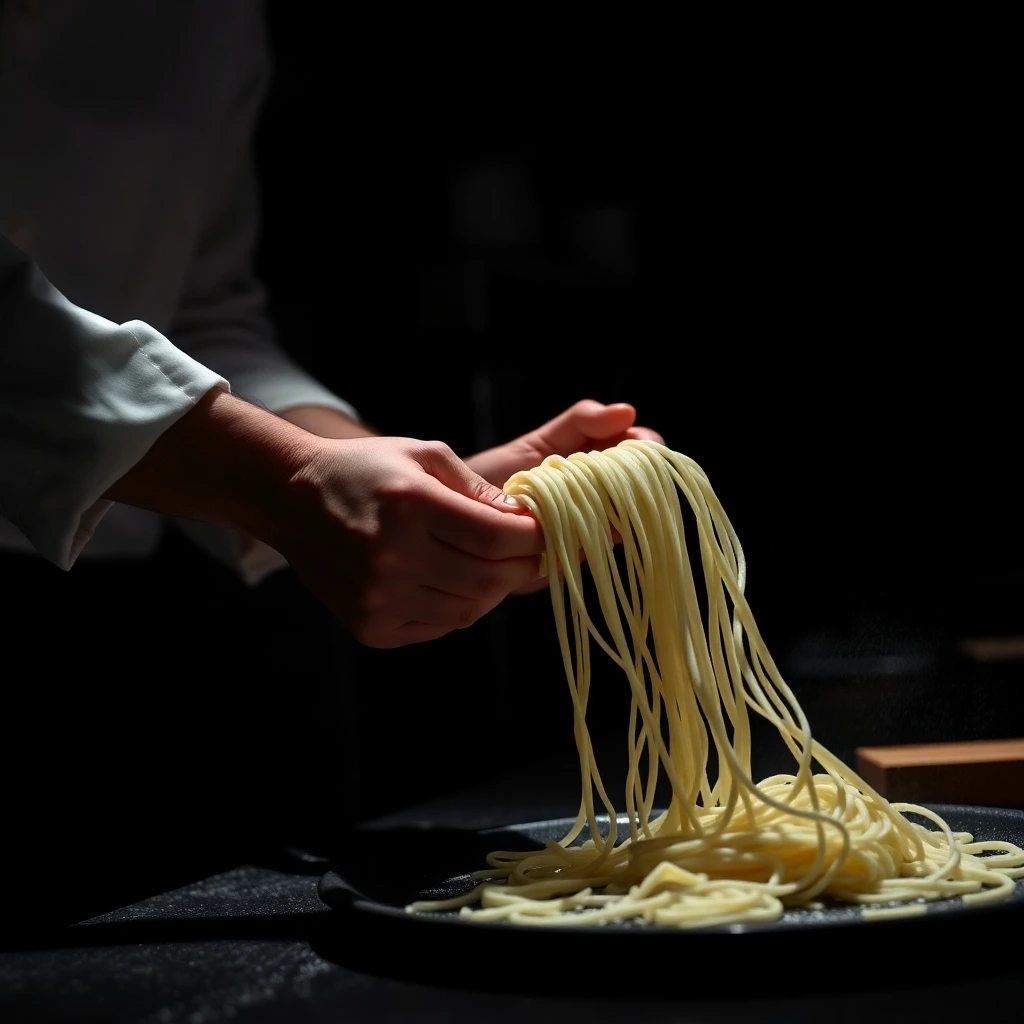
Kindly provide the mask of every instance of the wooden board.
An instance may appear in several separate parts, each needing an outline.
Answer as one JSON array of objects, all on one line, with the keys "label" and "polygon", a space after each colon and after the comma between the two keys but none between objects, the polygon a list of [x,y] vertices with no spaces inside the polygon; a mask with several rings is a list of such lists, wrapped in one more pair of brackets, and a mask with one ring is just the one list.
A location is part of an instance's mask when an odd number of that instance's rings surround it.
[{"label": "wooden board", "polygon": [[1014,739],[857,748],[857,771],[865,781],[883,796],[892,801],[953,803],[993,807],[1024,808],[1024,738]]}]

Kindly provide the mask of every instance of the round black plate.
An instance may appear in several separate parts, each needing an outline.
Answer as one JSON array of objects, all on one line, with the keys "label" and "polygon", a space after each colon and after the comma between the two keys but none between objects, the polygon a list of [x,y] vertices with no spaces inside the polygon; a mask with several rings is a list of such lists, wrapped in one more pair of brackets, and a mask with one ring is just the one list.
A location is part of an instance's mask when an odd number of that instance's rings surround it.
[{"label": "round black plate", "polygon": [[[1004,901],[971,906],[954,897],[927,904],[924,916],[864,918],[858,905],[830,905],[820,909],[791,908],[778,921],[761,924],[738,924],[688,929],[658,928],[635,922],[534,927],[498,922],[467,922],[454,911],[410,915],[404,908],[414,900],[447,898],[464,892],[474,884],[469,873],[484,866],[485,855],[495,849],[527,851],[540,848],[547,839],[562,839],[574,819],[560,818],[474,831],[443,828],[367,829],[352,834],[348,856],[323,876],[318,887],[321,899],[333,908],[362,915],[397,919],[415,928],[489,930],[570,934],[632,935],[645,934],[673,937],[718,934],[779,934],[819,930],[906,929],[927,919],[931,929],[945,923],[966,928],[982,928],[1008,914],[1024,912],[1024,879],[1018,880],[1013,896]],[[1005,840],[1024,848],[1024,811],[942,804],[929,804],[957,832],[971,832],[977,840]]]}]

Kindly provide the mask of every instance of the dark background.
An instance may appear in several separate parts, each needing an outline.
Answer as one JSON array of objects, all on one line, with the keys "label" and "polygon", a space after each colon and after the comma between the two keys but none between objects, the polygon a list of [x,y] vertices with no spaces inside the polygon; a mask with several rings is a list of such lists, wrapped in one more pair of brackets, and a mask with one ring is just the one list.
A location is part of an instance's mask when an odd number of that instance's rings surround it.
[{"label": "dark background", "polygon": [[[996,62],[958,63],[971,41],[925,53],[924,33],[893,41],[914,51],[913,74],[882,76],[870,50],[844,74],[818,76],[836,48],[820,34],[790,67],[765,55],[750,73],[730,38],[727,60],[652,24],[641,48],[623,38],[597,47],[580,37],[547,64],[529,49],[498,63],[488,34],[464,23],[422,34],[406,20],[370,26],[350,12],[270,0],[276,75],[257,141],[265,209],[260,261],[283,346],[384,432],[443,439],[465,454],[535,427],[582,397],[634,403],[643,422],[704,467],[743,543],[749,566],[748,598],[768,646],[806,711],[817,738],[850,764],[859,745],[1021,736],[1024,716],[1024,659],[980,662],[964,653],[968,637],[1024,637],[1024,550],[1018,518],[1020,374],[1015,180]],[[442,827],[522,821],[549,807],[573,814],[572,718],[547,595],[511,599],[470,629],[392,652],[358,647],[287,571],[251,589],[170,530],[143,591],[157,600],[132,600],[139,567],[114,567],[98,589],[86,563],[55,588],[28,562],[4,586],[41,621],[75,624],[74,632],[11,637],[35,658],[21,674],[48,715],[43,744],[15,712],[8,744],[26,749],[8,786],[5,929],[16,952],[7,958],[8,1001],[45,1017],[151,1003],[266,1019],[302,1015],[297,999],[423,1014],[432,993],[385,980],[424,960],[421,947],[373,949],[343,934],[340,976],[321,970],[338,942],[311,882],[345,844],[348,826],[402,807]],[[625,687],[608,664],[597,663],[589,717],[601,755],[625,752]],[[1017,991],[1013,981],[964,986],[960,949],[956,976],[930,994],[957,1008]],[[33,949],[50,915],[76,921],[188,884],[169,895]],[[923,1005],[914,975],[894,998],[844,994],[842,1004],[884,1013]],[[793,767],[755,726],[754,777]],[[660,35],[673,39],[669,72],[656,88],[635,66],[660,63]],[[801,979],[783,1011],[821,1018]],[[445,1004],[476,1017],[495,1010],[456,993]],[[49,766],[50,731],[70,746]],[[500,997],[509,1014],[544,1008]],[[307,942],[317,920],[333,943]],[[486,785],[507,772],[515,785]]]},{"label": "dark background", "polygon": [[[720,78],[645,93],[612,61],[601,74],[568,66],[494,65],[454,44],[410,60],[408,50],[342,58],[290,5],[269,6],[276,75],[257,142],[265,209],[261,265],[285,347],[383,432],[442,439],[464,454],[531,429],[582,397],[634,403],[640,419],[705,468],[744,545],[749,567],[748,599],[770,649],[841,755],[853,756],[854,742],[968,738],[1019,733],[1017,665],[997,697],[969,698],[983,712],[964,718],[958,645],[964,637],[1020,634],[1024,601],[1024,557],[1017,508],[1020,371],[1006,247],[1007,161],[1003,130],[950,84],[892,91],[867,76],[819,94],[807,80],[731,86]],[[336,636],[349,774],[360,776],[360,814],[462,783],[515,759],[571,742],[571,719],[546,595],[512,600],[472,629],[425,646],[386,652],[358,649]],[[802,681],[860,674],[860,699]],[[621,728],[620,702],[594,707],[595,728]],[[929,671],[897,700],[899,668]],[[397,751],[416,770],[385,784]]]},{"label": "dark background", "polygon": [[[441,439],[466,454],[532,429],[583,397],[634,403],[643,422],[704,467],[746,550],[749,602],[767,645],[824,744],[850,764],[859,745],[1021,736],[1024,713],[1022,658],[982,663],[964,653],[966,638],[1024,636],[1024,546],[1018,516],[1020,368],[1009,138],[987,69],[972,68],[970,90],[955,66],[892,82],[867,65],[819,86],[809,54],[797,74],[768,60],[749,73],[693,56],[656,86],[633,66],[646,55],[626,45],[496,58],[486,32],[409,24],[329,23],[308,6],[271,1],[268,11],[276,72],[256,141],[264,211],[259,261],[283,347],[385,433]],[[34,619],[75,625],[57,644],[33,635],[43,666],[24,689],[43,741],[13,712],[10,750],[24,786],[12,788],[11,830],[28,878],[44,879],[61,904],[66,861],[85,902],[59,907],[71,921],[295,845],[323,855],[358,821],[475,785],[511,768],[537,775],[561,755],[564,781],[574,770],[572,715],[547,594],[511,599],[470,629],[389,652],[360,647],[286,571],[251,589],[172,529],[147,565],[79,565],[55,588],[31,558],[5,569],[4,584]],[[600,659],[587,719],[603,747],[624,754],[627,692],[618,673]],[[189,658],[153,659],[155,623],[187,638]],[[792,769],[767,738],[755,744],[755,777]],[[38,885],[21,885],[31,920]],[[52,843],[39,839],[43,806]]]}]

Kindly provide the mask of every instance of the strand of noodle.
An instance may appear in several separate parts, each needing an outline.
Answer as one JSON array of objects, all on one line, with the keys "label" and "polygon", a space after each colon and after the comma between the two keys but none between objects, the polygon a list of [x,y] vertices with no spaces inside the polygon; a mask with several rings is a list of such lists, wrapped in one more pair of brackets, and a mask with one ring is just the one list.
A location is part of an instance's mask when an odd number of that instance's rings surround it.
[{"label": "strand of noodle", "polygon": [[[632,631],[633,673],[640,680],[645,670],[653,676],[657,674],[643,639],[647,631],[649,612],[646,607],[641,607],[642,584],[638,589],[636,575],[636,566],[631,559],[628,565],[628,580],[630,592],[628,599],[620,588],[617,595],[624,609],[628,610]],[[618,531],[628,551],[637,539],[646,549],[648,541],[644,534],[636,535],[627,523],[637,520],[633,493],[627,491],[624,496],[630,509],[624,524],[610,495],[604,495],[604,508],[611,526]],[[631,829],[631,839],[637,837],[633,786],[638,785],[637,770],[639,752],[635,747],[631,754],[627,784],[627,814]],[[639,793],[641,806],[640,822],[643,833],[649,835],[649,812],[653,802],[653,784],[656,780],[657,764],[650,764],[648,770],[648,798]],[[635,691],[631,700],[629,737],[636,736],[636,715],[640,707]],[[660,713],[660,690],[652,686],[653,700],[650,715],[655,721]],[[592,477],[590,467],[581,462],[575,469]],[[642,729],[639,735],[641,747],[646,740],[646,734]],[[638,608],[640,620],[637,625]]]},{"label": "strand of noodle", "polygon": [[[544,522],[549,504],[557,511],[559,527],[546,541],[548,559],[549,581],[556,617],[563,625],[558,631],[565,671],[571,682],[570,688],[573,701],[576,739],[580,757],[583,799],[580,813],[574,826],[562,841],[566,845],[570,844],[580,833],[585,822],[592,822],[597,818],[593,805],[594,765],[589,735],[585,727],[585,713],[589,676],[589,669],[581,678],[575,675],[570,666],[570,653],[564,625],[565,617],[559,566],[569,587],[573,608],[582,607],[580,584],[573,573],[579,568],[577,557],[570,559],[565,545],[563,525],[567,517],[565,504],[557,493],[552,495],[543,481],[539,481],[539,490],[546,501],[543,511],[535,501],[527,501],[527,506]],[[576,628],[577,650],[583,666],[588,666],[585,633]],[[611,803],[598,777],[596,781],[597,791],[613,822],[615,818]],[[609,842],[614,845],[614,824]],[[583,679],[581,695],[577,678]],[[599,833],[592,828],[592,836]]]},{"label": "strand of noodle", "polygon": [[[960,894],[964,902],[1003,899],[1014,891],[1014,878],[1024,877],[1024,851],[1009,842],[975,842],[968,833],[954,833],[939,815],[914,805],[890,804],[812,737],[805,714],[765,647],[744,597],[746,565],[742,547],[703,470],[691,459],[653,442],[627,441],[606,452],[552,458],[505,484],[541,522],[546,538],[541,570],[547,572],[565,673],[571,694],[582,787],[580,810],[567,836],[535,853],[493,853],[477,887],[455,900],[416,902],[409,910],[456,908],[470,920],[499,919],[534,924],[580,924],[629,918],[684,928],[719,923],[776,919],[788,904],[811,904],[820,892],[863,905],[874,916],[920,913],[922,902]],[[618,817],[601,780],[585,718],[591,683],[591,637],[626,675],[630,686],[626,805],[629,836],[616,845]],[[751,776],[750,710],[771,723],[797,763],[795,775],[776,775],[757,784]],[[707,603],[704,623],[683,530],[682,498],[694,515]],[[583,594],[583,562],[590,568],[608,640],[587,612]],[[673,795],[665,811],[652,819],[659,768],[666,773]],[[718,755],[719,775],[712,787],[706,774],[711,741]],[[602,835],[593,798],[595,790],[608,816],[608,833]],[[934,833],[904,815],[918,814],[939,827]],[[624,570],[617,569],[614,535],[620,537]],[[591,838],[574,847],[585,826]],[[646,781],[639,769],[646,753]],[[812,760],[825,774],[811,774]]]},{"label": "strand of noodle", "polygon": [[[566,577],[570,592],[570,601],[574,603],[587,625],[588,632],[609,656],[626,674],[634,693],[640,700],[639,709],[646,728],[657,744],[660,759],[669,776],[673,791],[679,791],[685,788],[672,761],[660,730],[652,719],[650,708],[643,696],[643,690],[624,658],[610,647],[593,624],[583,607],[582,582],[578,574],[583,573],[580,564],[574,557],[573,561],[574,571]],[[618,610],[609,597],[608,591],[601,576],[594,576],[599,582],[597,588],[599,603],[609,622],[617,647],[621,650],[625,642],[618,619]],[[573,537],[581,543],[589,564],[597,564],[596,554],[589,543],[590,536],[577,529]],[[691,828],[700,831],[700,823],[690,810],[685,808]],[[548,491],[546,483],[539,481],[538,490]],[[559,554],[565,560],[565,545],[561,543]],[[614,833],[615,815],[608,806]],[[594,831],[594,820],[588,811],[588,819]],[[585,531],[586,521],[580,520]]]},{"label": "strand of noodle", "polygon": [[[733,772],[739,774],[744,785],[754,788],[753,781],[739,763],[725,735],[719,702],[712,699],[708,687],[701,685],[697,690],[697,698],[706,717],[720,755],[724,754]],[[683,604],[689,618],[689,635],[704,634],[702,625],[696,618],[699,606],[691,575],[687,574],[681,581],[684,595]],[[714,670],[706,647],[695,648],[699,666],[699,679],[715,678]],[[707,513],[707,508],[696,501],[684,480],[682,489],[700,521],[704,522],[702,515]],[[706,568],[714,565],[716,560],[712,558],[706,529],[699,534]],[[819,875],[825,842],[819,837],[819,856],[808,873],[808,877]],[[809,770],[810,750],[803,750],[800,774],[805,776]],[[819,889],[827,886],[833,870],[829,869],[818,883]],[[717,577],[707,576],[707,586],[712,594],[718,581]],[[731,805],[721,820],[721,828],[725,827],[731,815]],[[809,735],[809,729],[803,720],[802,724],[805,735]],[[598,586],[599,594],[604,591],[602,579]],[[801,812],[810,816],[815,812]]]},{"label": "strand of noodle", "polygon": [[[716,557],[707,538],[709,526],[713,530],[707,505],[697,501],[684,480],[681,489],[699,520],[706,528],[699,533],[704,560],[708,592],[713,594],[720,580],[737,582],[721,563],[727,561]],[[702,687],[697,694],[720,755],[724,754],[732,771],[739,774],[743,785],[752,789],[757,789],[748,772],[744,770],[726,736],[719,701],[704,697],[706,687]],[[802,712],[797,705],[802,735],[807,738],[802,747],[798,780],[809,777],[810,757],[810,729]],[[701,623],[693,621],[699,607],[696,593],[692,588],[692,577],[683,582],[686,588],[684,602],[691,619],[689,624],[691,635],[704,632]],[[717,678],[714,667],[705,647],[701,667],[703,677]],[[817,875],[820,871],[824,849],[823,833],[819,838],[819,855],[808,875]],[[798,812],[817,819],[819,832],[828,818],[818,816],[817,807],[812,811]],[[831,867],[817,883],[817,892],[826,887],[834,871]],[[722,819],[722,829],[728,823],[732,808],[731,803]],[[712,564],[718,568],[718,573],[712,578],[709,568]],[[849,843],[848,836],[845,840],[844,856]],[[620,451],[628,443],[613,452]]]}]

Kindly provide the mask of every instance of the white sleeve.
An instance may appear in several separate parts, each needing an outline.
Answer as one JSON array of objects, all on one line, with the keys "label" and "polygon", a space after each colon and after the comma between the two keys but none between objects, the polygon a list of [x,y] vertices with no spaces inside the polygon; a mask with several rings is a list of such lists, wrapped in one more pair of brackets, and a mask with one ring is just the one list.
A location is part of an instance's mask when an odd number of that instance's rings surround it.
[{"label": "white sleeve", "polygon": [[176,348],[166,337],[139,320],[119,325],[74,305],[52,286],[29,257],[0,236],[0,514],[15,524],[45,558],[69,570],[110,504],[101,495],[147,452],[157,438],[214,387],[229,388],[227,380]]}]

